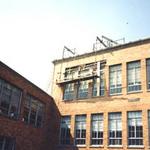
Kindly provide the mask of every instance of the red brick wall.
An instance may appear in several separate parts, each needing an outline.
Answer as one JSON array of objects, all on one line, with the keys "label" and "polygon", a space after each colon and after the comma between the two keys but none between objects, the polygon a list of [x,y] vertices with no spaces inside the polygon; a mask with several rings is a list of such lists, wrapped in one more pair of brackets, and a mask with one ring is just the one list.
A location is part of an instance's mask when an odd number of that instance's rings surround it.
[{"label": "red brick wall", "polygon": [[[57,120],[58,122],[59,113],[52,98],[47,94],[37,87],[20,75],[8,67],[4,64],[0,62],[0,78],[1,78],[21,89],[23,93],[21,103],[21,110],[20,115],[18,120],[14,120],[7,117],[5,117],[1,115],[0,118],[0,135],[2,135],[16,138],[16,150],[52,150],[56,149],[54,148],[56,140],[55,141],[58,130],[57,125],[58,125]],[[23,107],[25,98],[27,93],[28,93],[42,101],[45,105],[46,106],[44,119],[44,123],[42,128],[36,128],[31,125],[28,125],[23,122]]]}]

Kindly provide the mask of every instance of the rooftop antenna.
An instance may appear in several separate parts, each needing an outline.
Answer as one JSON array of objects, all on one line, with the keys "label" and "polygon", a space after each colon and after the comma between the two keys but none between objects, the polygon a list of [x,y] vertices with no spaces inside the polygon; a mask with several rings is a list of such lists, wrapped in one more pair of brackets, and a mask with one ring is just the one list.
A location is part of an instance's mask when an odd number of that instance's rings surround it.
[{"label": "rooftop antenna", "polygon": [[[70,53],[74,56],[75,54],[75,48],[72,50],[66,46],[64,46],[62,56],[62,60],[63,60],[65,55],[65,51],[69,52]],[[62,61],[60,68],[59,76],[59,80],[61,80],[61,76],[62,72],[61,74],[62,71],[63,63]]]},{"label": "rooftop antenna", "polygon": [[117,45],[118,43],[115,41],[114,41],[111,39],[107,37],[102,35],[102,40],[103,38],[106,39],[108,41]]},{"label": "rooftop antenna", "polygon": [[97,35],[96,40],[97,41],[99,41],[104,47],[108,47],[107,46],[103,41],[104,40],[101,40]]},{"label": "rooftop antenna", "polygon": [[75,49],[72,50],[70,49],[66,46],[64,46],[63,51],[62,58],[64,58],[65,51],[67,51],[71,53],[73,55],[75,55]]}]

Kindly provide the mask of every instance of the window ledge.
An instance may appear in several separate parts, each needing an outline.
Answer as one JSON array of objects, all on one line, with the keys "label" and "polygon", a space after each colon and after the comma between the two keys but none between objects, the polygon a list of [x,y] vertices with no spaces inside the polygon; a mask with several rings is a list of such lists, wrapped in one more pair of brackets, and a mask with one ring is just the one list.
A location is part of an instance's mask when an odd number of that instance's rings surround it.
[{"label": "window ledge", "polygon": [[109,94],[109,96],[119,96],[124,94],[121,93],[116,93],[112,94]]},{"label": "window ledge", "polygon": [[127,147],[130,149],[142,149],[140,148],[144,149],[144,145],[139,146],[137,145],[132,145]]},{"label": "window ledge", "polygon": [[142,93],[144,91],[140,90],[139,91],[135,91],[127,92],[127,94],[131,94]]},{"label": "window ledge", "polygon": [[82,148],[85,148],[87,146],[85,145],[74,145],[74,146]]},{"label": "window ledge", "polygon": [[147,89],[147,92],[150,92],[150,89]]},{"label": "window ledge", "polygon": [[109,145],[108,148],[123,148],[123,145]]},{"label": "window ledge", "polygon": [[90,145],[90,148],[103,148],[105,146],[103,145]]}]

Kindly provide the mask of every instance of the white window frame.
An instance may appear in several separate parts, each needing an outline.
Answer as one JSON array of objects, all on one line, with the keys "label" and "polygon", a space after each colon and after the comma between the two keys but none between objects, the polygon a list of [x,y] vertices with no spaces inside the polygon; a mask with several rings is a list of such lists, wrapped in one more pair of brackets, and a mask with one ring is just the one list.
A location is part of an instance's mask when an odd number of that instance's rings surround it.
[{"label": "white window frame", "polygon": [[[75,117],[75,137],[74,141],[75,139],[74,143],[75,145],[80,146],[85,146],[86,144],[86,115],[76,115]],[[83,131],[81,130],[85,130],[85,137],[82,137],[82,133]],[[77,132],[76,131],[79,130],[80,130],[80,134],[78,138],[77,136]],[[78,140],[82,140],[79,142],[84,141],[84,143],[82,143],[78,144],[77,141]]]},{"label": "white window frame", "polygon": [[84,98],[82,99],[87,98],[88,98],[88,85],[89,81],[88,83],[89,80],[81,80],[83,81],[79,81],[78,84],[78,93],[77,91],[79,100],[81,97],[81,99]]},{"label": "white window frame", "polygon": [[[139,61],[136,61],[132,62],[128,62],[127,65],[127,78],[128,92],[133,92],[140,91],[141,89],[141,62]],[[130,81],[131,79],[132,78],[133,78],[132,81]],[[131,76],[132,74],[132,77]]]},{"label": "white window frame", "polygon": [[[109,69],[109,89],[110,93],[109,91],[110,95],[118,94],[121,94],[122,92],[122,73],[121,64],[117,64],[117,65],[110,66]],[[115,83],[112,83],[113,82]],[[115,92],[112,92],[113,91]]]},{"label": "white window frame", "polygon": [[[91,122],[91,145],[94,146],[102,146],[103,144],[103,133],[104,135],[103,126],[104,122],[103,118],[103,114],[92,114],[91,117],[92,117]],[[94,125],[96,125],[96,132],[95,130],[96,134],[96,137],[93,137],[92,131],[93,133],[93,128],[95,128]],[[98,142],[98,139],[101,144],[94,144],[93,145],[92,140],[97,140]],[[102,134],[102,137],[98,137],[98,134]],[[100,132],[102,133],[99,133]]]},{"label": "white window frame", "polygon": [[68,83],[64,85],[64,92],[63,99],[66,100],[73,100],[74,96],[74,83]]},{"label": "white window frame", "polygon": [[[137,111],[133,112],[128,112],[128,146],[131,147],[139,147],[143,146],[143,132],[142,117],[142,112],[140,111]],[[138,125],[140,121],[142,128],[142,137],[137,137],[137,132],[136,131],[138,126],[137,123]],[[141,140],[142,144],[137,145],[139,144],[131,144],[130,145],[129,140]],[[131,133],[131,129],[129,129],[129,126],[131,123],[134,124],[134,131],[132,132]],[[134,133],[134,137],[130,137],[130,134],[133,133]]]},{"label": "white window frame", "polygon": [[[121,112],[112,112],[114,113],[110,113],[108,114],[108,118],[109,132],[109,145],[110,147],[113,146],[111,147],[117,146],[121,146],[122,144],[122,116]],[[110,137],[110,132],[113,131],[115,135],[113,136],[115,137]],[[117,137],[117,132],[121,132],[121,137]],[[114,144],[112,144],[111,145],[110,140],[114,140]],[[114,129],[111,128],[113,127],[111,127],[114,123]],[[121,141],[121,142],[119,145],[118,142],[119,142]]]}]

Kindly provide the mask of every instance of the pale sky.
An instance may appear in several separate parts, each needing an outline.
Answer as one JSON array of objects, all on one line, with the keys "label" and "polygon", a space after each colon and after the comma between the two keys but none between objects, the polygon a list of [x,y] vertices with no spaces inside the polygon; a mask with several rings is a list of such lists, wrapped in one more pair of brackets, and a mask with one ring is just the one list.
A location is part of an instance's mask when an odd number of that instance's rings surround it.
[{"label": "pale sky", "polygon": [[96,36],[104,35],[115,40],[125,37],[127,42],[150,37],[150,0],[0,0],[0,60],[41,88],[46,91],[52,75],[53,67],[52,61],[61,58],[64,45],[70,48],[76,48],[77,55],[79,54],[92,51],[92,46],[96,39]]}]

